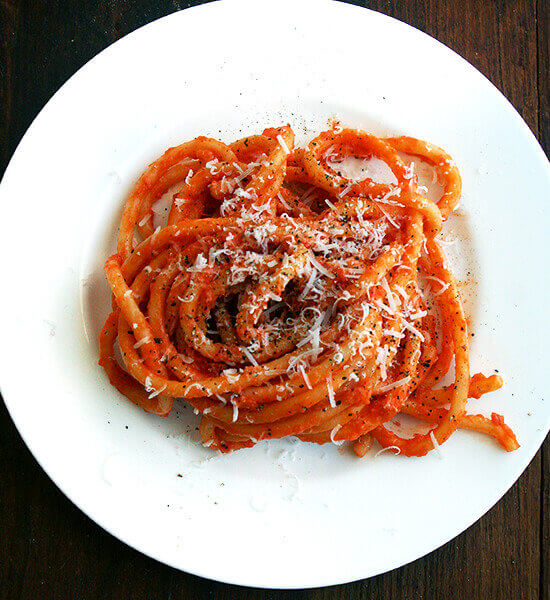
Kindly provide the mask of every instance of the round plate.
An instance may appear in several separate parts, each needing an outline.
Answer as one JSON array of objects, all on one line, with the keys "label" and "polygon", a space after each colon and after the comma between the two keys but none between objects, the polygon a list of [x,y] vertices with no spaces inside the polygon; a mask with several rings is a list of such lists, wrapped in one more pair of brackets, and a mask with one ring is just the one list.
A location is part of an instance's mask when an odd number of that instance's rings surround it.
[{"label": "round plate", "polygon": [[[9,412],[34,456],[60,489],[98,524],[134,548],[179,569],[221,581],[254,586],[282,588],[322,586],[372,576],[412,561],[456,536],[488,510],[520,475],[547,434],[550,406],[545,401],[548,328],[548,302],[547,251],[549,169],[534,136],[502,95],[470,65],[435,40],[393,19],[360,8],[317,0],[313,2],[216,2],[171,15],[134,32],[102,52],[71,78],[43,109],[22,140],[2,181],[0,254],[4,291],[0,298],[0,381]],[[98,365],[97,337],[109,306],[109,292],[101,267],[112,250],[125,195],[146,165],[168,147],[202,134],[229,140],[290,121],[302,139],[325,128],[330,117],[379,133],[408,133],[444,147],[457,161],[464,179],[463,206],[446,231],[457,240],[453,261],[461,276],[473,333],[471,349],[472,371],[498,369],[507,383],[503,389],[471,404],[474,411],[503,413],[517,434],[522,448],[508,455],[490,439],[460,430],[436,453],[419,459],[370,454],[362,461],[336,447],[276,441],[224,456],[216,456],[198,442],[197,419],[184,405],[164,419],[145,414],[112,389]]]}]

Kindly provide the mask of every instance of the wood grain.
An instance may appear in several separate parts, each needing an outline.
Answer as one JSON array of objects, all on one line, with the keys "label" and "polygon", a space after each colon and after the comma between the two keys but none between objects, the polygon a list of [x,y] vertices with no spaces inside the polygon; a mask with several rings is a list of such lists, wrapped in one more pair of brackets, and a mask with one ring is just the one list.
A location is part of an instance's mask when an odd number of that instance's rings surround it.
[{"label": "wood grain", "polygon": [[[549,441],[506,496],[470,529],[435,552],[404,567],[381,576],[343,586],[303,591],[265,591],[223,585],[179,572],[158,563],[125,546],[99,528],[69,502],[50,481],[23,444],[2,403],[0,412],[0,599],[4,600],[87,600],[120,599],[147,600],[254,599],[366,600],[370,598],[400,600],[442,599],[449,600],[548,600],[549,594]],[[70,0],[0,0],[0,174],[27,127],[52,94],[82,65],[109,44],[142,25],[177,10],[201,3],[172,0],[116,0],[77,3]],[[481,70],[512,102],[548,151],[550,140],[549,85],[549,4],[547,0],[376,0],[354,3],[394,16],[441,40]]]}]

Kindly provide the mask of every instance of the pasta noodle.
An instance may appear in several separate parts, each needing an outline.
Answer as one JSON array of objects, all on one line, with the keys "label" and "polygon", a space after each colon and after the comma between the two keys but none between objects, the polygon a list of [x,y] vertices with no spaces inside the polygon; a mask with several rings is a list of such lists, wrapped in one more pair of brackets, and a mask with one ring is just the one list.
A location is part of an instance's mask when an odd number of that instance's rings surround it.
[{"label": "pasta noodle", "polygon": [[[458,427],[489,434],[508,451],[519,447],[514,434],[498,414],[489,419],[466,413],[467,399],[502,387],[499,375],[470,377],[467,326],[457,286],[436,236],[460,198],[461,180],[457,167],[442,149],[409,137],[381,138],[362,131],[334,127],[318,135],[304,148],[295,148],[291,126],[282,126],[228,144],[203,136],[168,150],[142,174],[128,198],[121,219],[116,253],[108,259],[104,268],[113,295],[112,310],[100,335],[100,362],[114,387],[145,411],[161,416],[169,414],[175,399],[183,399],[201,415],[200,431],[204,445],[222,453],[251,446],[264,439],[295,435],[304,441],[319,443],[351,441],[356,455],[363,456],[375,440],[398,455],[421,456],[444,443]],[[382,159],[392,171],[395,183],[347,178],[340,166],[347,157]],[[433,166],[444,191],[436,204],[422,193],[415,173],[400,152]],[[407,439],[388,428],[387,423],[402,412],[434,427]],[[165,194],[171,198],[167,225],[155,228],[153,206]],[[454,364],[454,383],[435,390]],[[121,363],[114,353],[118,343]]]}]

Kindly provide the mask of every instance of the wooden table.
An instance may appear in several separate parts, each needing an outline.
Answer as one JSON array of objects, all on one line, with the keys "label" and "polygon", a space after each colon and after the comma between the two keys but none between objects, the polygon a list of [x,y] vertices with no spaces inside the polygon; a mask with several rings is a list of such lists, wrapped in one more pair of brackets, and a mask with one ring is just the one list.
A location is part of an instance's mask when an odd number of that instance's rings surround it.
[{"label": "wooden table", "polygon": [[[254,599],[305,598],[313,600],[405,599],[510,600],[549,598],[549,440],[511,490],[494,508],[462,535],[426,557],[393,572],[352,584],[315,590],[281,592],[254,590],[215,583],[168,568],[134,551],[103,531],[69,502],[42,471],[21,440],[2,403],[0,410],[0,600],[87,600]],[[0,174],[4,169],[23,133],[48,99],[83,64],[108,45],[142,25],[167,14],[200,3],[177,0],[112,0],[108,1],[34,0],[0,0]],[[481,70],[508,97],[548,152],[550,129],[549,106],[549,0],[374,0],[353,2],[396,17],[441,40]]]}]

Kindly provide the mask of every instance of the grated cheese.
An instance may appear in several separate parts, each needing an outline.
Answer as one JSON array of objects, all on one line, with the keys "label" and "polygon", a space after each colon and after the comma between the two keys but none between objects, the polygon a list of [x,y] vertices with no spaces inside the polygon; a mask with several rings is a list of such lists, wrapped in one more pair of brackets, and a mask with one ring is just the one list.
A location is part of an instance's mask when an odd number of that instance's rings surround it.
[{"label": "grated cheese", "polygon": [[310,382],[308,377],[302,364],[301,363],[298,367],[298,368],[301,373],[305,383],[306,383],[306,385],[309,389],[313,389]]},{"label": "grated cheese", "polygon": [[342,426],[340,425],[336,425],[331,431],[330,436],[331,442],[336,445],[339,446],[343,444],[346,440],[341,440],[337,441],[335,440],[335,436]]},{"label": "grated cheese", "polygon": [[411,378],[410,376],[406,376],[406,377],[400,379],[392,383],[382,386],[377,390],[381,393],[384,393],[391,390],[401,386],[409,382]]},{"label": "grated cheese", "polygon": [[281,134],[277,135],[277,140],[283,150],[287,155],[290,154],[290,150]]},{"label": "grated cheese", "polygon": [[400,448],[396,446],[389,446],[384,448],[383,448],[374,455],[374,459],[375,458],[386,452],[392,450],[396,450],[395,455],[399,455],[401,452]]},{"label": "grated cheese", "polygon": [[333,388],[332,375],[330,371],[327,380],[327,385],[328,397],[330,406],[334,408],[336,407],[334,390]]},{"label": "grated cheese", "polygon": [[245,354],[248,359],[253,366],[258,367],[259,365],[258,363],[248,348],[244,347],[242,349],[244,354]]},{"label": "grated cheese", "polygon": [[337,194],[340,198],[342,198],[352,189],[353,185],[352,183],[349,183],[344,189]]},{"label": "grated cheese", "polygon": [[136,349],[140,348],[143,345],[151,341],[151,338],[148,336],[146,336],[142,338],[142,339],[135,343],[133,347]]},{"label": "grated cheese", "polygon": [[426,279],[434,281],[440,284],[441,288],[436,292],[433,294],[437,296],[440,295],[451,286],[449,282],[445,282],[439,278],[438,278],[434,276],[427,276]]},{"label": "grated cheese", "polygon": [[149,399],[151,399],[157,396],[163,392],[167,387],[167,385],[166,383],[163,387],[157,390],[152,391],[149,395]]},{"label": "grated cheese", "polygon": [[441,460],[443,457],[440,448],[440,446],[432,430],[431,429],[430,434],[429,433],[433,446],[433,447],[438,455],[438,456]]},{"label": "grated cheese", "polygon": [[423,334],[415,327],[411,324],[405,321],[403,324],[403,327],[420,338],[421,341],[424,342],[425,338]]}]

